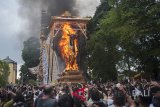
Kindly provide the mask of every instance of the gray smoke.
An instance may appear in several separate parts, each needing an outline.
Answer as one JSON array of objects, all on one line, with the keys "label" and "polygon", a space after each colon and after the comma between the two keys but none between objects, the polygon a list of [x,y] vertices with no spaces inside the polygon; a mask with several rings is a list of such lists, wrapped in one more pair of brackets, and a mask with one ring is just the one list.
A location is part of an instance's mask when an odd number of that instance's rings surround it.
[{"label": "gray smoke", "polygon": [[59,15],[63,14],[63,12],[67,11],[71,12],[72,15],[77,15],[78,13],[78,12],[75,7],[76,4],[75,0],[18,0],[19,4],[19,14],[22,19],[23,19],[23,26],[22,30],[19,35],[22,41],[32,36],[39,37],[40,32],[41,18],[41,10],[43,10],[47,11],[47,24],[49,24],[51,17],[52,16]]},{"label": "gray smoke", "polygon": [[75,7],[76,5],[76,0],[48,0],[48,2],[46,2],[46,0],[45,1],[45,4],[47,4],[49,14],[53,16],[56,15],[60,15],[66,11],[67,11],[71,12],[72,15],[78,15],[78,12]]},{"label": "gray smoke", "polygon": [[50,21],[51,17],[51,16],[60,15],[64,13],[62,12],[69,11],[72,15],[76,16],[77,15],[84,16],[88,16],[93,15],[96,8],[99,4],[100,0],[17,0],[19,4],[19,16],[22,18],[23,22],[23,26],[21,32],[19,33],[19,37],[21,40],[22,41],[26,40],[27,38],[32,36],[37,37],[39,37],[40,33],[41,21],[41,10],[43,10],[47,11],[47,21],[46,23],[47,27]]}]

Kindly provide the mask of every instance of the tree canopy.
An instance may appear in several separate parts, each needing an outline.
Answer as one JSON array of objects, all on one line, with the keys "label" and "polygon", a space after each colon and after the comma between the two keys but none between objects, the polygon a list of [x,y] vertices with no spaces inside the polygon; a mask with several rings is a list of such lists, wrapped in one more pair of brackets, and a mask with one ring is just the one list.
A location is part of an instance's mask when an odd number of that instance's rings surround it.
[{"label": "tree canopy", "polygon": [[22,65],[20,70],[21,72],[21,74],[20,74],[23,80],[23,82],[28,82],[30,78],[31,79],[36,80],[36,75],[31,74],[28,69],[29,68],[31,68],[37,66],[39,64],[40,48],[39,39],[35,37],[30,37],[28,40],[24,41],[24,47],[22,51],[22,57],[25,63]]},{"label": "tree canopy", "polygon": [[[97,24],[99,29],[89,30],[90,39],[88,43],[88,47],[89,65],[90,69],[93,70],[93,75],[98,78],[101,77],[105,80],[110,79],[116,78],[118,72],[126,71],[131,72],[131,71],[138,72],[145,72],[151,74],[151,78],[159,79],[159,75],[160,69],[160,15],[160,3],[155,0],[103,0],[97,10],[93,18],[90,23],[96,23],[92,27],[88,26],[89,28],[95,27],[95,29]],[[103,5],[107,3],[108,4],[103,9]],[[97,18],[99,16],[104,16],[97,19]]]}]

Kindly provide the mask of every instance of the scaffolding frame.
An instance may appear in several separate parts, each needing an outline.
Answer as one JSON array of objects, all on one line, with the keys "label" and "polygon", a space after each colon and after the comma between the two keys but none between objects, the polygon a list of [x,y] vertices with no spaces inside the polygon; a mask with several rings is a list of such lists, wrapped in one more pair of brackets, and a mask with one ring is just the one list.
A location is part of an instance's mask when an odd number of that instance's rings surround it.
[{"label": "scaffolding frame", "polygon": [[[56,67],[58,71],[59,69],[59,68],[57,56],[55,50],[53,50],[52,45],[53,45],[53,41],[54,37],[58,36],[59,32],[62,31],[63,24],[67,22],[69,22],[71,25],[76,26],[73,30],[78,31],[80,31],[87,40],[87,22],[91,19],[89,18],[82,18],[76,17],[66,16],[56,17],[58,16],[53,16],[50,24],[49,27],[50,30],[48,38],[49,40],[48,53],[47,57],[48,56],[48,83],[52,83],[53,81],[57,80],[58,73],[57,75],[56,69]],[[45,42],[43,40],[45,39],[42,39],[42,40],[41,44],[42,43],[44,44]],[[43,70],[42,67],[40,71]],[[41,64],[39,65],[42,65],[42,61]],[[42,74],[44,73],[40,73]]]}]

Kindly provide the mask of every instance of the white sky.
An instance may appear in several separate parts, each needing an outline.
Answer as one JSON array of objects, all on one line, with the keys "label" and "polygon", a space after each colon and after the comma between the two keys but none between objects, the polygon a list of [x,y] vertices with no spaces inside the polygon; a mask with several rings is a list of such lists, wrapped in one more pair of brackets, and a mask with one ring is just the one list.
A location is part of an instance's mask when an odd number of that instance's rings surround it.
[{"label": "white sky", "polygon": [[16,0],[2,0],[0,4],[0,59],[3,59],[7,57],[8,56],[12,59],[17,62],[19,70],[20,66],[23,62],[21,56],[22,45],[19,39],[18,38],[18,32],[19,32],[21,28],[22,20],[19,18],[18,13],[18,3],[17,5]]},{"label": "white sky", "polygon": [[100,1],[101,0],[77,0],[77,8],[79,9],[81,16],[93,16],[95,12],[97,6],[99,5]]},{"label": "white sky", "polygon": [[[22,42],[19,36],[19,32],[21,32],[23,28],[25,21],[26,20],[21,19],[18,15],[18,10],[19,6],[17,2],[17,0],[1,0],[0,7],[0,59],[3,59],[7,57],[8,56],[12,59],[17,62],[18,66],[18,71],[20,67],[23,63],[24,63],[21,57],[21,53],[23,48],[23,40]],[[99,0],[76,0],[78,1],[77,4],[78,7],[76,8],[80,8],[80,12],[82,16],[93,16],[94,12],[95,12],[96,8],[99,4]]]}]

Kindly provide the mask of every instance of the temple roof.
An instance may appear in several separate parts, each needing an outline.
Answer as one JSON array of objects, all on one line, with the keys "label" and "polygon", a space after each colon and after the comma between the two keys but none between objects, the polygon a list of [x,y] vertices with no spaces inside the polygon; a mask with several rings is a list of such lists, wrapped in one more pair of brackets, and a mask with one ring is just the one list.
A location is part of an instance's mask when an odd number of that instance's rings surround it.
[{"label": "temple roof", "polygon": [[8,57],[10,56],[8,56],[4,59],[2,60],[8,63],[17,63]]}]

